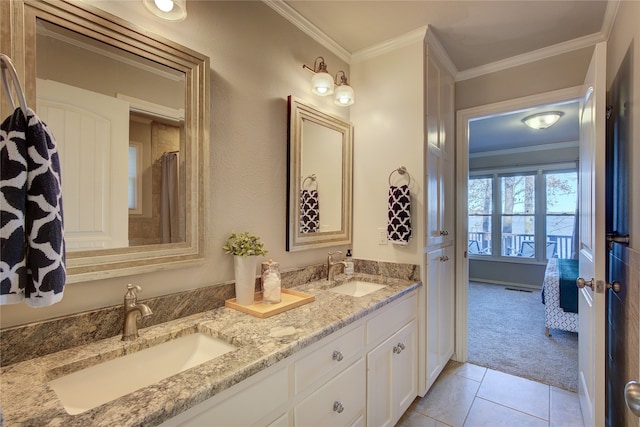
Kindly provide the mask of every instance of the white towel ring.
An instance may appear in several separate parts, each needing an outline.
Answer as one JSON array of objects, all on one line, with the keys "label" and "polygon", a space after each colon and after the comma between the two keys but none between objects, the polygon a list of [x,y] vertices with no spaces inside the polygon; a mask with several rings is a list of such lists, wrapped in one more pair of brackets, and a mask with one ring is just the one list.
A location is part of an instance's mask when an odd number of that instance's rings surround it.
[{"label": "white towel ring", "polygon": [[2,81],[12,108],[15,108],[15,105],[8,82],[6,72],[10,74],[18,99],[21,110],[26,120],[28,111],[26,100],[15,68],[10,58],[4,54],[0,54],[0,70],[2,74]]},{"label": "white towel ring", "polygon": [[389,183],[389,186],[391,186],[391,178],[393,174],[397,172],[398,174],[403,175],[407,174],[408,184],[406,185],[410,185],[411,179],[410,175],[407,171],[406,167],[402,166],[398,168],[393,170],[390,174],[388,179]]}]

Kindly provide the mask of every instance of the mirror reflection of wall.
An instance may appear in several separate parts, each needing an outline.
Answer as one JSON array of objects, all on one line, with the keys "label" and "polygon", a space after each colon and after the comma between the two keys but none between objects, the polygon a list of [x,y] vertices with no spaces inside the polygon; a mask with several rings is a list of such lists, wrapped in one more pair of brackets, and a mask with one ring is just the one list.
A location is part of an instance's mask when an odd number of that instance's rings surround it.
[{"label": "mirror reflection of wall", "polygon": [[342,181],[343,177],[342,162],[342,133],[310,120],[303,120],[302,129],[302,135],[304,142],[301,148],[301,174],[303,179],[311,175],[315,175],[315,185],[311,186],[309,181],[303,186],[302,190],[317,189],[319,212],[319,228],[314,231],[323,232],[339,231],[342,226]]},{"label": "mirror reflection of wall", "polygon": [[66,238],[68,251],[89,250],[179,242],[186,242],[186,179],[184,163],[185,134],[184,130],[185,74],[38,18],[36,39],[37,75],[37,112],[55,133],[61,155]]},{"label": "mirror reflection of wall", "polygon": [[289,164],[288,171],[287,238],[287,251],[296,251],[352,243],[352,177],[353,127],[351,123],[337,116],[321,111],[299,99],[289,95],[288,100],[289,113],[288,118],[289,131],[288,136]]}]

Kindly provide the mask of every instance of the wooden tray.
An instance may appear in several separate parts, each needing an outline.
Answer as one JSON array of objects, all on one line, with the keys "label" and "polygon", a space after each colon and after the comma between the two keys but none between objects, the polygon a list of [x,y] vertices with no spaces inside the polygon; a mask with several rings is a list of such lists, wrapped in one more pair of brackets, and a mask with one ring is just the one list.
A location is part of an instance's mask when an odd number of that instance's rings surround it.
[{"label": "wooden tray", "polygon": [[225,306],[249,314],[262,318],[267,318],[291,309],[311,302],[315,300],[315,296],[310,294],[283,288],[281,291],[281,302],[276,304],[266,304],[262,302],[262,292],[256,292],[253,305],[241,305],[236,303],[236,298],[229,299],[225,301]]}]

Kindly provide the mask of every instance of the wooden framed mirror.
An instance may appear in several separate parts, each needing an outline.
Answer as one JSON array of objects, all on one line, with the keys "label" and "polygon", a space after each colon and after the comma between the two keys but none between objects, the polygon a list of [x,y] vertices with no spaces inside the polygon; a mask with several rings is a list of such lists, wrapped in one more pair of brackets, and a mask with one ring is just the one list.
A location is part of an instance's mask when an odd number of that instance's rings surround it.
[{"label": "wooden framed mirror", "polygon": [[292,96],[288,96],[288,168],[287,251],[294,251],[352,243],[352,176],[353,128],[350,122],[317,109]]},{"label": "wooden framed mirror", "polygon": [[125,20],[83,3],[57,0],[11,0],[2,4],[1,17],[13,16],[10,44],[3,43],[2,48],[9,52],[23,78],[28,105],[48,124],[56,139],[61,159],[65,234],[67,249],[67,283],[134,274],[172,268],[204,259],[205,217],[209,127],[209,58],[167,39],[153,34]]}]

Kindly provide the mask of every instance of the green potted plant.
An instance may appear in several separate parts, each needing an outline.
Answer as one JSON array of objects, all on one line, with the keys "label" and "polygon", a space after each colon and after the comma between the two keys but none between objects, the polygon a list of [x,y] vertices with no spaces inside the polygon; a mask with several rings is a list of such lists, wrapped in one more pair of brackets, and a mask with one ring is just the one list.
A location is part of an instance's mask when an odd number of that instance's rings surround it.
[{"label": "green potted plant", "polygon": [[268,252],[264,247],[264,243],[260,241],[260,238],[245,231],[238,234],[233,231],[222,248],[227,254],[232,254],[234,258],[235,289],[236,293],[236,302],[241,305],[250,305],[254,303],[257,256],[265,256]]}]

